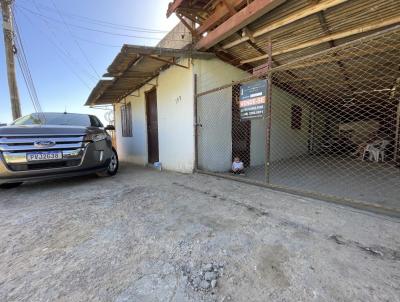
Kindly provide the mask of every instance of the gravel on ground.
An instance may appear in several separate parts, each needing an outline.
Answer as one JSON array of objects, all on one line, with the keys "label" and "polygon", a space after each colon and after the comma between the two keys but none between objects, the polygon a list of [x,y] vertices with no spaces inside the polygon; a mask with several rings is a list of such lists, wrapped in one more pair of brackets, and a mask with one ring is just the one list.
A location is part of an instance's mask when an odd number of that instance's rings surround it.
[{"label": "gravel on ground", "polygon": [[157,171],[130,165],[122,165],[120,173],[113,178],[82,177],[73,179],[25,184],[18,188],[0,191],[0,301],[247,301],[350,301],[400,301],[400,220],[322,201],[301,197],[211,176]]}]

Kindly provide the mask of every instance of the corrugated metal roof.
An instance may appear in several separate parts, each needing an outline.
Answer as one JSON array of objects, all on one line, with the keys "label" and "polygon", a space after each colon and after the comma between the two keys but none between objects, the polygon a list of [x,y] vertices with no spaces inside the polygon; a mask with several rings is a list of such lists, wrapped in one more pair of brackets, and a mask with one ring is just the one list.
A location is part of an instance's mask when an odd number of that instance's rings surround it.
[{"label": "corrugated metal roof", "polygon": [[[338,46],[346,41],[353,40],[370,34],[377,30],[382,30],[400,24],[400,1],[373,0],[288,0],[282,4],[257,19],[246,26],[246,31],[252,33],[252,39],[245,33],[236,32],[210,49],[223,59],[226,57],[231,64],[249,71],[254,67],[267,63],[266,55],[268,42],[271,37],[274,62],[285,64],[305,55],[333,47],[331,42]],[[199,1],[186,0],[182,1],[174,0],[170,5],[170,13],[174,11],[189,18],[194,14],[207,16],[211,16],[217,11],[218,3],[226,3],[231,5],[240,1],[229,0],[221,1],[217,0]],[[220,18],[208,31],[209,33],[221,26],[228,17],[236,18],[227,12],[224,18]],[[208,20],[199,19],[200,26]],[[322,39],[332,36],[328,42]],[[362,29],[359,35],[355,29]],[[309,41],[313,41],[314,45],[308,45]]]},{"label": "corrugated metal roof", "polygon": [[185,66],[179,65],[176,61],[177,58],[210,58],[215,56],[211,53],[209,53],[187,50],[166,48],[129,45],[125,44],[112,63],[108,68],[104,77],[110,77],[113,79],[100,80],[89,96],[85,105],[89,106],[111,104],[116,103],[158,75],[160,71],[171,65]]}]

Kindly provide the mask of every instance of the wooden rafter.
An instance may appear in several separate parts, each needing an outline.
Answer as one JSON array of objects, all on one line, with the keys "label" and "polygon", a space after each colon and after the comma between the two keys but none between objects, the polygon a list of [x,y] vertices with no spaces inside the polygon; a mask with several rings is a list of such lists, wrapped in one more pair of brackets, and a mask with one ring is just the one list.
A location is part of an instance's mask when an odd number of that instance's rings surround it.
[{"label": "wooden rafter", "polygon": [[[266,51],[264,50],[256,44],[254,39],[251,39],[247,41],[248,45],[257,51],[261,54],[266,54]],[[237,11],[228,1],[229,0],[223,0],[223,2],[228,9],[230,13],[230,16],[236,15]],[[243,35],[248,35],[252,37],[252,32],[247,28],[249,27],[244,27],[241,33],[239,32],[236,33],[236,34],[239,38]]]},{"label": "wooden rafter", "polygon": [[220,4],[216,6],[215,11],[201,24],[197,30],[198,33],[201,34],[207,31],[212,28],[224,19],[231,13],[236,11],[235,7],[238,7],[242,5],[247,1],[243,0],[233,0],[229,3],[228,0],[223,0]]},{"label": "wooden rafter", "polygon": [[176,12],[177,17],[179,15],[180,15],[184,17],[188,20],[193,22],[194,23],[198,23],[205,19],[202,15],[196,12],[196,10],[192,9],[183,8],[179,8]]},{"label": "wooden rafter", "polygon": [[227,0],[222,0],[222,2],[228,10],[231,16],[232,16],[237,13],[237,11],[233,5]]},{"label": "wooden rafter", "polygon": [[210,48],[223,40],[236,32],[249,24],[269,11],[270,11],[279,5],[285,2],[287,0],[255,0],[241,10],[210,32],[195,45],[195,49],[206,50]]},{"label": "wooden rafter", "polygon": [[[252,32],[247,26],[242,29],[242,32],[240,36],[245,36],[249,37],[249,41],[246,42],[248,42],[250,41],[249,45],[260,52],[260,48],[256,46],[254,37]],[[223,2],[228,9],[231,17],[235,15],[237,12],[237,10],[227,1],[229,0],[223,0]],[[261,53],[266,53],[263,51],[261,51]]]},{"label": "wooden rafter", "polygon": [[[256,38],[277,29],[309,16],[319,12],[338,5],[348,1],[349,0],[328,0],[323,2],[312,4],[305,8],[300,11],[296,11],[292,13],[285,17],[279,19],[272,23],[262,27],[256,30],[253,34],[254,38]],[[246,36],[229,43],[228,43],[223,46],[224,49],[228,49],[245,42],[251,38]]]},{"label": "wooden rafter", "polygon": [[[329,35],[333,34],[332,33],[326,20],[325,13],[321,11],[317,14],[319,22],[325,34]],[[354,91],[354,87],[349,83],[349,77],[346,70],[345,65],[340,59],[336,63],[342,71],[344,79],[347,84],[350,91]],[[330,48],[334,48],[336,45],[335,40],[332,40],[328,42]],[[336,54],[333,55],[336,56]]]},{"label": "wooden rafter", "polygon": [[169,4],[166,16],[167,16],[167,18],[174,13],[177,9],[178,8],[180,7],[185,0],[174,0],[173,2],[169,3]]},{"label": "wooden rafter", "polygon": [[175,62],[175,60],[170,61],[170,60],[165,59],[152,55],[150,55],[146,57],[159,61],[172,65],[173,65],[187,69],[189,69],[189,67],[187,66],[182,65]]},{"label": "wooden rafter", "polygon": [[[388,26],[400,23],[400,16],[398,16],[385,20],[375,20],[372,22],[353,29],[343,31],[321,37],[290,47],[279,50],[273,53],[273,55],[278,55],[283,54],[313,46],[319,45],[323,43],[343,38],[362,33],[367,32]],[[267,55],[260,56],[240,61],[244,64],[262,60],[266,59]]]},{"label": "wooden rafter", "polygon": [[180,20],[185,27],[190,31],[193,37],[198,37],[198,34],[196,30],[186,21],[182,15],[178,13],[178,14],[175,15],[180,19]]}]

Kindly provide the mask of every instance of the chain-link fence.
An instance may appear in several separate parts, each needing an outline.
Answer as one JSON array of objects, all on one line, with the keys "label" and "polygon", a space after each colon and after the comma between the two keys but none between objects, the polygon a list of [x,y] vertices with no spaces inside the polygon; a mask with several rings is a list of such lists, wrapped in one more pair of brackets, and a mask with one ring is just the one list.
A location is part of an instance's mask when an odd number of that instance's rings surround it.
[{"label": "chain-link fence", "polygon": [[395,28],[318,53],[272,69],[265,75],[255,77],[197,94],[197,165],[198,170],[233,176],[241,179],[299,191],[315,193],[342,199],[368,202],[381,206],[400,209],[400,155],[399,136],[400,102],[400,29]]}]

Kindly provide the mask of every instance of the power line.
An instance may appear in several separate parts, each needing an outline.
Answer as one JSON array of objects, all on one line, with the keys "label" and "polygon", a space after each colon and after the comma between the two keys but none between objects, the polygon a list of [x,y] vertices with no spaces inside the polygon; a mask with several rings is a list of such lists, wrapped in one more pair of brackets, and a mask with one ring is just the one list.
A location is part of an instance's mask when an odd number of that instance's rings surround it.
[{"label": "power line", "polygon": [[[154,33],[168,33],[168,30],[152,29],[148,28],[131,26],[129,25],[119,24],[111,22],[98,19],[90,18],[86,16],[83,16],[67,12],[62,12],[63,15],[68,17],[70,18],[74,18],[78,20],[80,20],[80,22],[86,22],[99,25],[100,26],[113,27],[117,29],[121,29],[129,31],[137,32]],[[43,8],[47,10],[45,11],[53,11],[55,10],[50,7],[42,4],[37,5]],[[26,8],[26,7],[19,5],[21,7]]]},{"label": "power line", "polygon": [[74,36],[70,28],[67,23],[66,23],[64,18],[57,7],[54,1],[52,0],[51,1],[54,7],[57,11],[60,17],[64,24],[71,36],[75,43],[85,59],[88,64],[94,72],[98,77],[100,79],[101,77],[89,59],[87,55],[83,49],[82,48],[80,44]]},{"label": "power line", "polygon": [[[114,32],[98,29],[88,27],[75,24],[67,23],[69,26],[77,28],[84,30],[101,33],[110,35],[114,36],[125,37],[140,39],[154,40],[158,41],[162,40],[167,41],[183,41],[183,39],[172,39],[160,37],[156,37],[140,36]],[[57,23],[61,23],[63,22],[43,14],[36,12],[33,11],[27,8],[22,6],[18,6],[18,8],[19,8],[26,11],[30,13],[41,17],[45,19],[50,20]],[[176,32],[176,34],[180,34],[178,33]]]},{"label": "power line", "polygon": [[[98,80],[97,76],[92,74],[91,72],[82,66],[81,65],[79,61],[74,57],[68,49],[67,46],[66,48],[62,42],[63,41],[59,41],[58,36],[49,23],[45,20],[46,19],[40,18],[47,26],[51,35],[53,36],[53,44],[56,44],[58,49],[63,53],[65,57],[71,61],[74,65],[83,72],[89,77],[96,81]],[[33,0],[32,2],[38,11],[39,14],[40,10],[38,6],[37,5],[36,0]],[[59,43],[61,46],[60,48],[58,45]]]},{"label": "power line", "polygon": [[67,59],[67,61],[63,56],[67,57],[68,59],[68,56],[58,44],[49,36],[42,30],[41,31],[40,27],[36,26],[30,17],[26,15],[22,10],[21,12],[27,19],[32,25],[32,26],[37,28],[42,34],[43,38],[44,37],[55,47],[56,51],[55,53],[59,55],[59,57],[66,67],[70,69],[70,70],[76,77],[86,88],[90,90],[91,86],[79,75],[69,63],[71,62],[71,61]]},{"label": "power line", "polygon": [[34,108],[36,112],[42,112],[42,110],[37,93],[29,66],[24,48],[22,41],[21,36],[18,25],[15,18],[14,13],[12,16],[14,23],[17,49],[16,53],[18,62],[29,94],[31,100],[33,104]]},{"label": "power line", "polygon": [[36,112],[41,112],[41,109],[39,109],[35,100],[34,93],[31,88],[27,74],[24,68],[24,64],[23,60],[20,55],[17,55],[17,59],[19,64],[22,75],[28,91],[29,96]]},{"label": "power line", "polygon": [[121,45],[114,45],[100,42],[96,41],[94,41],[83,38],[74,35],[75,38],[82,41],[93,44],[102,46],[106,47],[117,48],[121,48]]},{"label": "power line", "polygon": [[[64,46],[63,43],[58,41],[58,37],[57,35],[52,29],[51,25],[45,19],[41,19],[46,25],[50,32],[51,36],[47,36],[47,37],[50,41],[66,59],[67,65],[70,63],[76,66],[76,68],[80,70],[84,73],[89,77],[97,81],[98,79],[97,77],[92,74],[82,66],[81,65],[70,52],[67,47]],[[87,81],[83,81],[85,86],[90,87],[86,82]],[[21,10],[20,10],[26,18],[28,16]],[[33,0],[33,4],[36,6],[37,4],[35,0]],[[74,70],[73,72],[81,79],[82,79]],[[29,21],[33,24],[31,20]],[[61,46],[57,45],[60,44]],[[46,33],[45,36],[46,38]]]}]

